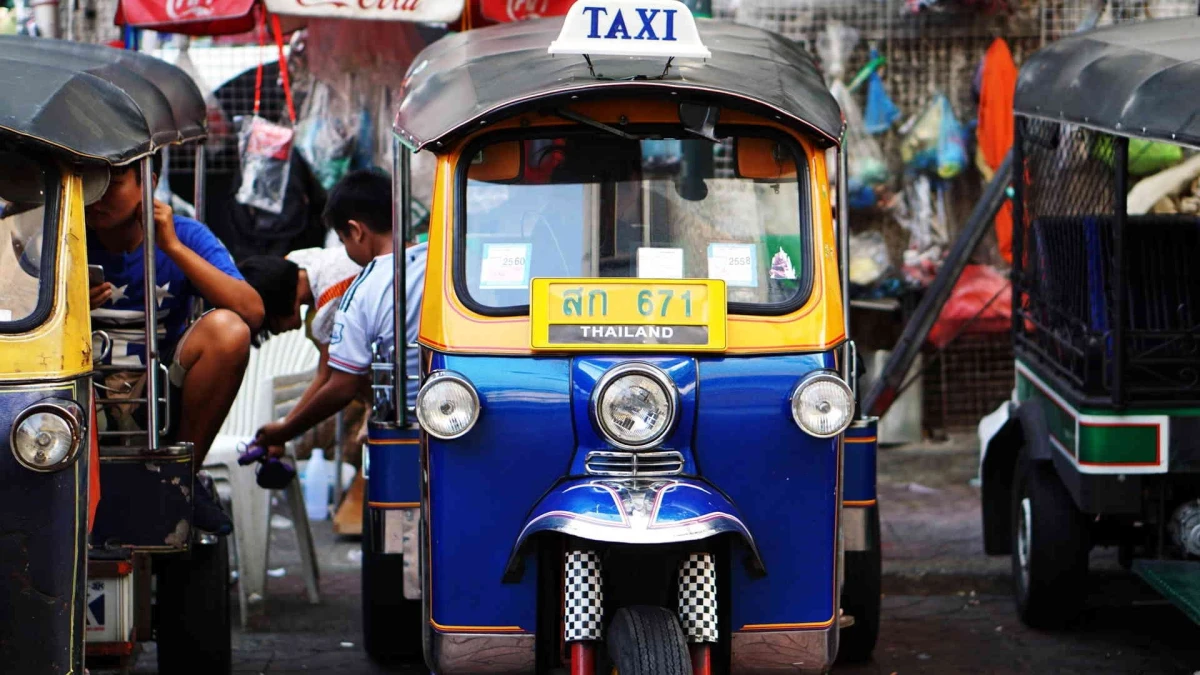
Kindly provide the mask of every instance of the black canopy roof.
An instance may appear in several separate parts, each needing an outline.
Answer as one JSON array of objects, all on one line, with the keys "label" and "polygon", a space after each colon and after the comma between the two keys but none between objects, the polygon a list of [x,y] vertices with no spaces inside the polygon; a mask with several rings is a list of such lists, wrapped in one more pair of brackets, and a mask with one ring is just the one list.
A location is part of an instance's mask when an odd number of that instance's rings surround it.
[{"label": "black canopy roof", "polygon": [[191,77],[181,70],[153,57],[103,46],[39,38],[0,35],[0,132],[6,130],[32,141],[77,156],[118,165],[128,163],[169,144],[202,139],[206,129],[206,107],[202,96]]},{"label": "black canopy roof", "polygon": [[[394,129],[405,143],[416,149],[444,141],[531,104],[551,98],[578,96],[619,87],[625,91],[674,92],[682,96],[712,94],[724,99],[722,104],[742,106],[806,126],[829,144],[837,143],[843,128],[842,114],[809,54],[795,42],[761,29],[719,21],[696,20],[701,39],[713,54],[707,61],[675,61],[665,78],[659,79],[666,61],[655,58],[591,57],[599,78],[593,75],[583,57],[547,54],[547,49],[561,31],[562,17],[514,23],[466,31],[443,38],[421,52],[408,72]],[[635,75],[651,79],[628,80]]]},{"label": "black canopy roof", "polygon": [[1014,101],[1016,114],[1084,125],[1121,135],[1147,138],[1200,147],[1200,46],[1200,16],[1124,24],[1062,39],[1036,52],[1021,68]]}]

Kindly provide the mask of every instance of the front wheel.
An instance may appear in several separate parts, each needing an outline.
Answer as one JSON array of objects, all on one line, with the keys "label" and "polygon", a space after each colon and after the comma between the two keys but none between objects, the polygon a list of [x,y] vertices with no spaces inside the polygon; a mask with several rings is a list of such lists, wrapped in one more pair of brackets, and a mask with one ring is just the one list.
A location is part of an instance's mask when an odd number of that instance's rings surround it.
[{"label": "front wheel", "polygon": [[881,614],[881,577],[882,571],[879,510],[877,506],[872,506],[868,518],[868,541],[872,547],[866,551],[848,551],[844,553],[844,567],[845,581],[842,594],[842,607],[845,613],[853,617],[855,624],[839,632],[838,661],[842,663],[861,663],[869,660],[875,648],[879,634]]},{"label": "front wheel", "polygon": [[692,669],[688,648],[683,632],[676,615],[668,609],[651,606],[634,606],[618,609],[612,621],[607,642],[610,659],[619,675],[691,675]]},{"label": "front wheel", "polygon": [[374,531],[370,519],[370,512],[364,492],[362,539],[362,611],[365,650],[371,659],[381,664],[419,658],[422,652],[422,627],[421,602],[405,599],[403,589],[404,563],[402,555],[372,552]]},{"label": "front wheel", "polygon": [[157,585],[155,614],[158,669],[160,673],[203,673],[215,675],[228,675],[232,670],[232,656],[229,582],[230,578],[229,553],[227,537],[218,537],[216,544],[201,544],[194,541],[188,553],[163,557],[156,566]]},{"label": "front wheel", "polygon": [[1084,605],[1089,552],[1088,527],[1085,515],[1078,509],[1051,462],[1026,463],[1018,470],[1013,487],[1012,562],[1015,598],[1020,619],[1030,627],[1048,629],[1062,627],[1075,619]]}]

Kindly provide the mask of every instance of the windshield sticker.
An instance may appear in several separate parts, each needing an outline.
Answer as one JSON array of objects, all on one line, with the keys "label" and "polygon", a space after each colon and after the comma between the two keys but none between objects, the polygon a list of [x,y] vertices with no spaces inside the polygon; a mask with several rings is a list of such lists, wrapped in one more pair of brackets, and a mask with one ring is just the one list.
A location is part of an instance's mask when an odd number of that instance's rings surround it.
[{"label": "windshield sticker", "polygon": [[781,280],[795,280],[797,277],[796,271],[788,254],[780,247],[777,252],[773,257],[769,273],[769,278]]},{"label": "windshield sticker", "polygon": [[480,288],[497,290],[510,289],[527,289],[529,285],[529,262],[531,245],[526,243],[512,243],[510,244],[484,244],[480,276]]},{"label": "windshield sticker", "polygon": [[749,244],[710,243],[707,251],[709,279],[723,279],[728,287],[745,287],[754,288],[758,286],[756,255],[756,245]]},{"label": "windshield sticker", "polygon": [[13,314],[11,310],[5,309],[0,309],[0,322],[8,322],[12,321]]},{"label": "windshield sticker", "polygon": [[683,250],[679,248],[658,248],[642,247],[637,250],[637,269],[639,278],[683,279],[684,275]]}]

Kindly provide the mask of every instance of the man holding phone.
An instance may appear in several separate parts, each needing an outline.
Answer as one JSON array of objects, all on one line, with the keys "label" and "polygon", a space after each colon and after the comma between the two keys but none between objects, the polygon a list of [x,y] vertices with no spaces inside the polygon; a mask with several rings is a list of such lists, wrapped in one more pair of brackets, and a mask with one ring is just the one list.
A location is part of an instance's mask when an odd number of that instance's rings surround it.
[{"label": "man holding phone", "polygon": [[[226,248],[206,226],[192,219],[175,215],[169,206],[157,201],[151,205],[156,232],[156,293],[160,358],[168,367],[173,399],[181,402],[181,413],[170,432],[174,441],[194,443],[197,468],[201,465],[238,391],[248,360],[252,333],[258,330],[264,316],[263,301],[241,276]],[[143,202],[140,170],[135,167],[114,168],[106,195],[85,210],[89,263],[100,267],[104,276],[91,276],[90,298],[94,328],[105,330],[113,339],[111,364],[136,368],[145,364],[144,311]],[[200,530],[216,534],[229,534],[233,524],[201,481],[196,483],[195,524]],[[188,327],[187,320],[194,300],[203,300],[211,309]],[[156,156],[154,178],[156,183],[162,161]]]}]

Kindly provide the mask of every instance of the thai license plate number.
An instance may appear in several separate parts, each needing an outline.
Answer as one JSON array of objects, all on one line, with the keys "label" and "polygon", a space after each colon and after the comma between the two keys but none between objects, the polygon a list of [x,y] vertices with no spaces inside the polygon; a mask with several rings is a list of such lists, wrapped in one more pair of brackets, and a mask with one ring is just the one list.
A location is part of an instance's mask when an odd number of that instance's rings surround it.
[{"label": "thai license plate number", "polygon": [[725,282],[720,280],[682,280],[614,279],[607,280],[535,279],[531,282],[532,344],[533,349],[574,350],[661,350],[723,350],[725,346]]}]

